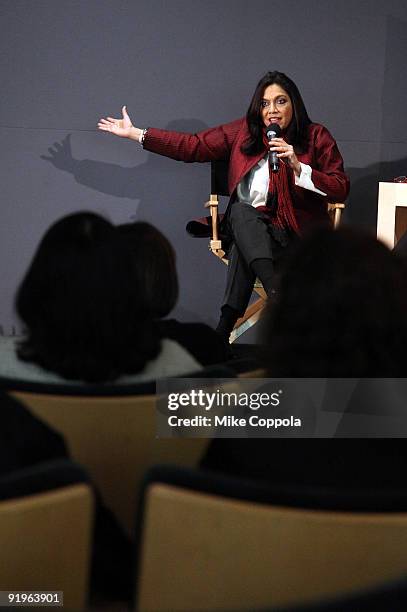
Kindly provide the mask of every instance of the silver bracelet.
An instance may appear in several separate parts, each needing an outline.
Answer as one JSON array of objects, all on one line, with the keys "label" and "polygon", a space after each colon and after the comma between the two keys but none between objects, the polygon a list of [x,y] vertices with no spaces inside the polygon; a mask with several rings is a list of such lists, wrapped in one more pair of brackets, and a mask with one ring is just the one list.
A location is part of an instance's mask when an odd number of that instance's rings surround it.
[{"label": "silver bracelet", "polygon": [[147,129],[143,129],[139,138],[139,143],[143,146],[145,138],[147,131]]}]

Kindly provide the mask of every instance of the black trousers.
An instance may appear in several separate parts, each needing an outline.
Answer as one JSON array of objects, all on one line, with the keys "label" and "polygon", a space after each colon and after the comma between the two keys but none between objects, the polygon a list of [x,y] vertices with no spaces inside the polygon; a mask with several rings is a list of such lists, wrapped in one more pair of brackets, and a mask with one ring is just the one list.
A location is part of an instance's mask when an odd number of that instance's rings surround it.
[{"label": "black trousers", "polygon": [[228,254],[229,263],[228,267],[226,288],[222,306],[228,305],[241,315],[245,312],[251,296],[255,279],[255,275],[251,268],[251,264],[257,259],[270,259],[270,266],[275,265],[276,260],[280,259],[285,247],[270,234],[270,227],[264,214],[245,202],[235,201],[231,206],[228,219],[228,231],[234,239]]}]

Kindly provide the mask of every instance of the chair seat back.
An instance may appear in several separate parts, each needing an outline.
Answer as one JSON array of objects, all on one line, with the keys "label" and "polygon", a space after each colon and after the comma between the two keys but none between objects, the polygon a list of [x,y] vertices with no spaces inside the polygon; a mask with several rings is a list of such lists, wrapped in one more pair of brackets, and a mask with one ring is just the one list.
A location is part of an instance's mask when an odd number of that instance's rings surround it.
[{"label": "chair seat back", "polygon": [[152,481],[146,488],[143,525],[140,543],[138,609],[143,612],[174,609],[182,611],[249,610],[299,604],[371,587],[407,573],[407,512],[351,512],[290,507],[229,498],[206,490],[196,490],[168,482]]},{"label": "chair seat back", "polygon": [[[63,591],[63,604],[66,609],[84,610],[87,602],[91,551],[94,503],[92,490],[87,482],[79,482],[41,492],[31,493],[14,498],[2,499],[0,503],[0,547],[1,553],[0,590],[9,591]],[[46,484],[48,472],[46,468],[37,478]],[[11,487],[13,482],[7,482],[7,488]],[[17,482],[16,489],[20,488]]]},{"label": "chair seat back", "polygon": [[156,395],[94,396],[82,396],[33,393],[20,391],[12,393],[14,397],[23,403],[37,416],[63,434],[73,458],[86,467],[94,482],[99,489],[106,504],[115,514],[127,532],[132,533],[134,528],[136,506],[139,487],[146,469],[154,463],[174,463],[179,465],[192,466],[196,465],[207,445],[207,439],[156,439]]}]

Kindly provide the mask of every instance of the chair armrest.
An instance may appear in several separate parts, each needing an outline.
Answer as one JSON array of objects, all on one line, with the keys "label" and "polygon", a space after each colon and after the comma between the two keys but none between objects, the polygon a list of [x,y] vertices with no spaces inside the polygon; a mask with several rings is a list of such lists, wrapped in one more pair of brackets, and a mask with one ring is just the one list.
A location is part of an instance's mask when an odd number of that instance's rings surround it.
[{"label": "chair armrest", "polygon": [[328,212],[333,220],[333,225],[335,229],[339,226],[341,219],[342,212],[345,208],[345,204],[343,203],[328,203],[327,207],[328,211]]},{"label": "chair armrest", "polygon": [[209,248],[215,255],[221,259],[223,259],[225,255],[222,245],[221,241],[218,235],[218,208],[219,202],[217,194],[210,194],[210,198],[208,202],[204,203],[206,208],[210,208],[210,212],[212,220],[212,240],[210,241]]}]

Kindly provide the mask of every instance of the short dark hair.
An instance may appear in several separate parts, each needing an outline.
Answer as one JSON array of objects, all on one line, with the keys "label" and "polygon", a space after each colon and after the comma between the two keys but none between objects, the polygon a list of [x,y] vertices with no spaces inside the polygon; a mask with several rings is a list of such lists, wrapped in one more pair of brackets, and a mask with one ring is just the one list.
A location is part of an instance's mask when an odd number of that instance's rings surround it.
[{"label": "short dark hair", "polygon": [[132,374],[142,370],[147,361],[156,357],[160,349],[160,342],[137,284],[131,252],[120,242],[116,229],[109,221],[94,213],[82,212],[67,216],[52,225],[41,241],[16,297],[16,309],[27,329],[27,337],[19,344],[18,355],[20,359],[33,362],[66,378],[95,382],[112,381],[124,374]]},{"label": "short dark hair", "polygon": [[143,293],[144,299],[153,318],[161,318],[167,316],[177,303],[179,287],[176,266],[176,257],[175,252],[171,244],[161,231],[149,223],[141,221],[118,226],[118,231],[126,238],[134,256],[135,269],[140,289]]},{"label": "short dark hair", "polygon": [[277,84],[285,90],[290,98],[293,108],[293,118],[286,132],[286,138],[295,148],[297,152],[301,152],[305,149],[308,139],[308,127],[311,122],[305,107],[303,100],[296,84],[287,76],[284,73],[276,71],[269,71],[260,80],[257,85],[246,115],[247,123],[250,135],[248,139],[242,146],[242,152],[248,155],[255,155],[261,152],[265,147],[263,140],[263,123],[261,117],[261,104],[264,94],[265,89],[270,85]]},{"label": "short dark hair", "polygon": [[282,274],[278,299],[270,307],[265,328],[270,374],[277,376],[308,377],[401,377],[405,375],[405,354],[407,343],[407,277],[405,263],[372,236],[360,230],[345,227],[337,230],[321,228],[302,240],[286,262],[286,267]]}]

